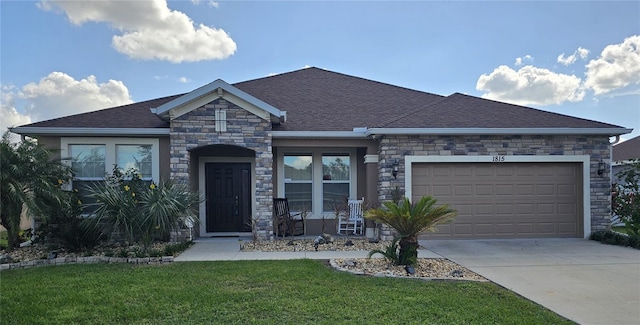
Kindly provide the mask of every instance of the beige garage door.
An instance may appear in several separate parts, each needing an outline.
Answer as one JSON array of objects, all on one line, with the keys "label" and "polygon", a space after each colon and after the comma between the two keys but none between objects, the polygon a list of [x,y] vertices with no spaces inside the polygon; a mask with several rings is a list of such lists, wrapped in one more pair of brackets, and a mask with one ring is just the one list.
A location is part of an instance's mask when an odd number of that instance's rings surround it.
[{"label": "beige garage door", "polygon": [[418,163],[412,165],[412,201],[428,194],[435,197],[439,203],[449,203],[459,214],[452,223],[439,226],[437,232],[421,236],[425,238],[524,238],[547,237],[582,237],[582,181],[580,164],[572,163]]}]

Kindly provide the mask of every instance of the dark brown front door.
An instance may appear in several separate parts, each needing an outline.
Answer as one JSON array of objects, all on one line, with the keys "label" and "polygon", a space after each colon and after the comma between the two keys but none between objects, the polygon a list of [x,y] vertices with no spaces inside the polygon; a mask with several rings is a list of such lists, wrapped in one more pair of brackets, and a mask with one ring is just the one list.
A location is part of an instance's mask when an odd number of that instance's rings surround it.
[{"label": "dark brown front door", "polygon": [[206,163],[205,168],[206,190],[206,232],[241,232],[252,231],[248,221],[250,221],[251,201],[251,163]]}]

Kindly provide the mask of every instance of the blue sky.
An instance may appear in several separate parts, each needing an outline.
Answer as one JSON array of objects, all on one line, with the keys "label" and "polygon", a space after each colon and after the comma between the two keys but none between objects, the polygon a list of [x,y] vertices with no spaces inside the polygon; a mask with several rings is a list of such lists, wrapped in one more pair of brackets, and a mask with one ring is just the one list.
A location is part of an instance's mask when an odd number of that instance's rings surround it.
[{"label": "blue sky", "polygon": [[325,1],[312,2],[229,1],[155,1],[82,2],[37,1],[1,1],[0,78],[2,93],[1,128],[191,91],[216,79],[234,83],[312,66],[442,95],[458,92],[609,123],[635,130],[624,139],[640,135],[640,2],[589,2],[489,2],[485,1],[453,2],[418,1],[406,2],[361,1],[347,2]]}]

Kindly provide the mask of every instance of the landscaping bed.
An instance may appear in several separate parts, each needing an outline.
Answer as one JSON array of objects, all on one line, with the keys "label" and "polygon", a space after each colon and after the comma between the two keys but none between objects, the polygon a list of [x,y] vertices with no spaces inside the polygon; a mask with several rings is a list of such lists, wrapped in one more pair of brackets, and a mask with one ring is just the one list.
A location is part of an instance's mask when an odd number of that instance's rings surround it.
[{"label": "landscaping bed", "polygon": [[[411,273],[406,270],[404,266],[398,265],[393,265],[376,253],[372,258],[361,258],[335,259],[331,260],[331,266],[335,269],[356,274],[378,276],[402,277],[459,280],[487,281],[485,278],[449,260],[442,258],[419,258]],[[384,251],[391,241],[371,241],[366,238],[358,237],[345,238],[347,237],[329,238],[322,244],[316,244],[319,238],[309,238],[279,239],[272,241],[250,241],[241,243],[241,251],[262,252],[301,252],[324,251],[365,251],[380,250]]]}]

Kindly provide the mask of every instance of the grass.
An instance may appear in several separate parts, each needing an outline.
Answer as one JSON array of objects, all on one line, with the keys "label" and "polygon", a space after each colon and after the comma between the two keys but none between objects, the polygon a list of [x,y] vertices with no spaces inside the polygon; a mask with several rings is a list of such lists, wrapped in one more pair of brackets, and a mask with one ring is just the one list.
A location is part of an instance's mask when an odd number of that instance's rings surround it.
[{"label": "grass", "polygon": [[611,229],[616,232],[620,233],[627,234],[627,230],[625,226],[612,226]]},{"label": "grass", "polygon": [[573,324],[564,318],[509,291],[490,283],[425,281],[416,280],[357,276],[331,270],[319,261],[307,260],[281,261],[184,262],[158,266],[136,266],[125,264],[93,264],[54,266],[2,271],[0,285],[0,318],[3,324],[262,324],[340,324],[344,323],[397,324]]}]

